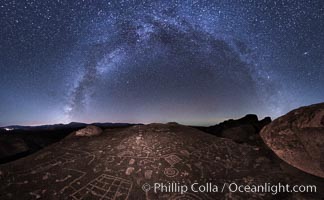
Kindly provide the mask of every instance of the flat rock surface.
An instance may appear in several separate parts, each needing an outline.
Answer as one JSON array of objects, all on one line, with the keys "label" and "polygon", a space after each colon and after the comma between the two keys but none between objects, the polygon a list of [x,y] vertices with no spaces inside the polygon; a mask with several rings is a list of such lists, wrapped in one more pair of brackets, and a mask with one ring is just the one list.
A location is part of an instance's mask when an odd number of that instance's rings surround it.
[{"label": "flat rock surface", "polygon": [[266,144],[282,159],[291,165],[299,169],[314,175],[324,178],[324,103],[300,108],[292,111],[285,115],[275,120],[263,129],[260,134]]},{"label": "flat rock surface", "polygon": [[[222,192],[222,187],[224,183],[250,184],[285,183],[286,178],[278,164],[265,157],[260,148],[251,146],[238,144],[228,139],[219,138],[185,126],[174,124],[152,124],[134,126],[130,128],[107,130],[97,137],[69,137],[32,155],[8,164],[0,165],[0,199],[73,199],[77,200],[86,199],[199,199],[274,199],[270,193],[230,193],[227,188]],[[182,196],[178,193],[166,192],[143,191],[142,186],[146,183],[152,185],[156,183],[167,183],[172,181],[182,184],[189,185],[195,182],[204,185],[211,183],[219,187],[219,192],[194,193],[189,191]]]}]

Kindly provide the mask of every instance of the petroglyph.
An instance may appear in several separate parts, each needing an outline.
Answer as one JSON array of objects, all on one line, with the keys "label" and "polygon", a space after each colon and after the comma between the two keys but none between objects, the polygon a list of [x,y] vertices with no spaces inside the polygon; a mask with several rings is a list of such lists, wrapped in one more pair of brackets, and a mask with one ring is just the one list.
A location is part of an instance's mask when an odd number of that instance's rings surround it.
[{"label": "petroglyph", "polygon": [[174,177],[178,175],[179,171],[175,168],[169,167],[171,168],[167,168],[164,170],[164,174],[168,177]]},{"label": "petroglyph", "polygon": [[93,162],[96,157],[95,154],[88,151],[80,150],[81,149],[77,149],[61,148],[63,149],[67,149],[65,150],[70,151],[79,156],[77,157],[79,158],[86,159],[90,159],[87,164],[89,165]]},{"label": "petroglyph", "polygon": [[163,158],[166,160],[171,166],[173,166],[181,161],[182,159],[175,155],[169,155]]},{"label": "petroglyph", "polygon": [[63,182],[67,180],[73,176],[69,175],[61,179],[56,179],[56,182]]},{"label": "petroglyph", "polygon": [[92,200],[101,199],[127,199],[132,188],[132,182],[128,181],[128,180],[108,175],[104,174],[103,174],[98,177],[90,182],[79,190],[72,194],[71,197],[72,197],[77,200],[88,199],[94,199]]},{"label": "petroglyph", "polygon": [[135,159],[131,158],[133,159],[130,159],[129,164],[132,165],[135,163]]},{"label": "petroglyph", "polygon": [[[74,173],[75,178],[62,188],[60,191],[61,194],[65,192],[65,190],[70,189],[75,192],[79,186],[79,181],[88,173],[79,170],[66,168],[64,169],[67,170],[71,172],[75,172]],[[69,176],[69,174],[67,177],[64,178],[66,178],[69,177],[69,181],[72,176],[70,174],[70,177]]]},{"label": "petroglyph", "polygon": [[[176,181],[183,181],[187,184],[198,182],[202,183],[212,180],[220,181],[218,175],[230,177],[235,177],[243,171],[251,176],[256,176],[249,171],[253,165],[252,161],[256,160],[258,152],[252,151],[251,147],[246,147],[210,136],[210,137],[194,129],[178,125],[169,125],[153,124],[145,126],[136,126],[117,131],[110,130],[97,137],[89,138],[80,138],[76,141],[72,138],[60,142],[60,144],[31,156],[33,162],[20,161],[20,166],[11,170],[11,165],[4,167],[0,165],[0,170],[6,173],[0,177],[1,185],[0,192],[7,194],[0,199],[29,199],[39,197],[45,199],[73,199],[77,200],[92,199],[172,199],[176,200],[187,199],[207,199],[208,195],[215,197],[209,199],[220,199],[209,194],[203,198],[194,194],[187,194],[183,196],[176,194],[156,194],[152,196],[152,191],[144,192],[141,188],[142,184],[146,183]],[[267,164],[261,160],[255,170],[264,169]],[[270,166],[272,170],[278,172],[275,166]],[[47,192],[42,193],[44,187],[48,187]],[[247,153],[243,158],[241,152]],[[270,177],[267,172],[264,177]],[[74,144],[73,149],[70,144]]]},{"label": "petroglyph", "polygon": [[186,157],[190,157],[190,154],[188,150],[181,150],[180,153]]},{"label": "petroglyph", "polygon": [[13,174],[15,175],[22,176],[30,174],[34,174],[42,172],[50,169],[50,168],[65,164],[66,163],[71,162],[76,160],[79,156],[78,154],[65,153],[64,155],[59,156],[56,158],[52,159],[49,161],[37,165],[33,168],[21,171],[14,172]]},{"label": "petroglyph", "polygon": [[42,196],[37,193],[40,191],[37,191],[33,192],[28,193],[36,199],[40,199],[41,197]]},{"label": "petroglyph", "polygon": [[127,175],[131,175],[133,173],[134,169],[134,167],[128,167],[126,170],[125,174]]}]

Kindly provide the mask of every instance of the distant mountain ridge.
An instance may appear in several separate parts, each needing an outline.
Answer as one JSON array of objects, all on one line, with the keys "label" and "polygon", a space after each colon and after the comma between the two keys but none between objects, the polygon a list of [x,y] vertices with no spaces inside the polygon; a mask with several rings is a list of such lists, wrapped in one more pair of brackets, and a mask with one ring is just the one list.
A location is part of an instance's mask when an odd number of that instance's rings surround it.
[{"label": "distant mountain ridge", "polygon": [[90,124],[78,122],[72,122],[68,124],[55,124],[51,125],[31,126],[22,126],[16,125],[8,126],[0,128],[0,164],[8,162],[24,157],[33,153],[51,144],[59,141],[71,133],[80,129],[82,129],[89,125],[93,125],[99,127],[103,129],[111,129],[129,127],[133,125],[128,123],[92,123]]},{"label": "distant mountain ridge", "polygon": [[72,122],[71,122],[67,124],[58,123],[60,124],[45,125],[33,126],[15,125],[12,125],[8,126],[0,127],[0,129],[7,130],[5,129],[10,129],[29,130],[47,130],[51,129],[70,128],[80,128],[84,127],[88,125],[93,125],[101,127],[115,127],[124,126],[133,125],[135,124],[127,123],[116,123],[106,122],[102,123],[98,122],[92,123]]}]

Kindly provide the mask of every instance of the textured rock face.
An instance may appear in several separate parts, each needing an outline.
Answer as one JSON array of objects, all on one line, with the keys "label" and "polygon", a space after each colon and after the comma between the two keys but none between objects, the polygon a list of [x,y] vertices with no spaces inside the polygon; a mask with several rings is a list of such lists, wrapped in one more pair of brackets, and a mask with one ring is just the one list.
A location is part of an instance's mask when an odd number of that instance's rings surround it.
[{"label": "textured rock face", "polygon": [[102,133],[102,129],[98,127],[90,125],[91,126],[88,126],[85,128],[77,131],[75,135],[78,136],[89,136],[87,137],[99,135]]},{"label": "textured rock face", "polygon": [[259,121],[257,116],[252,114],[248,114],[242,118],[234,120],[234,119],[227,120],[219,124],[213,126],[205,127],[195,127],[198,128],[198,129],[216,136],[224,138],[227,138],[239,143],[244,143],[252,145],[263,145],[262,139],[260,138],[259,133],[260,131],[263,127],[271,122],[271,118],[267,117]]},{"label": "textured rock face", "polygon": [[[266,200],[274,198],[272,194],[231,192],[227,189],[222,192],[202,192],[196,193],[190,190],[184,194],[177,192],[143,191],[143,185],[147,184],[162,183],[167,184],[173,182],[189,186],[195,182],[204,185],[211,183],[221,188],[224,183],[236,182],[238,185],[251,184],[261,185],[265,183],[289,183],[279,164],[268,159],[260,149],[255,147],[236,143],[231,140],[210,135],[189,127],[174,124],[170,125],[156,124],[140,125],[124,129],[111,129],[98,136],[89,138],[81,137],[69,137],[30,156],[4,165],[0,165],[1,174],[0,179],[0,199],[30,199],[67,200],[74,199],[79,200],[89,199],[93,200],[100,199],[119,199],[123,200],[148,199],[174,200],[185,199],[209,200],[216,199],[261,199]],[[275,196],[278,200],[290,194],[278,194],[283,196]]]},{"label": "textured rock face", "polygon": [[205,132],[207,132],[217,136],[221,136],[222,138],[222,132],[224,132],[226,130],[237,127],[246,126],[244,125],[252,126],[256,129],[252,131],[251,130],[250,134],[255,134],[255,131],[258,132],[266,125],[270,123],[271,122],[271,118],[269,117],[267,117],[259,121],[257,116],[252,114],[248,114],[242,118],[234,120],[234,119],[227,120],[219,124],[213,126],[207,127],[200,127],[200,130],[202,130]]},{"label": "textured rock face", "polygon": [[324,178],[324,103],[317,104],[306,107],[302,107],[292,111],[285,115],[275,120],[261,131],[261,136],[265,143],[282,159],[291,165],[299,169],[314,175]]},{"label": "textured rock face", "polygon": [[231,139],[235,141],[236,142],[244,142],[248,141],[250,136],[256,134],[256,129],[251,125],[244,125],[240,126],[224,130],[221,135],[222,137]]}]

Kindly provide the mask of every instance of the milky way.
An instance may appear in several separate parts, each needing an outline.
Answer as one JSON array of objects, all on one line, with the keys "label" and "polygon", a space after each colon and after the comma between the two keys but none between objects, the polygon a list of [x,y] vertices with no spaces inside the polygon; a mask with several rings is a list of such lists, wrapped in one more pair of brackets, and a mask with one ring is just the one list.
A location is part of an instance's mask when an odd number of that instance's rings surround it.
[{"label": "milky way", "polygon": [[320,1],[305,2],[257,1],[226,1],[217,3],[206,1],[166,1],[144,2],[129,1],[111,2],[105,1],[87,2],[47,1],[42,2],[32,1],[20,2],[6,1],[1,4],[1,26],[1,94],[0,112],[6,114],[0,118],[0,124],[23,123],[27,124],[52,123],[73,121],[152,122],[176,121],[187,124],[212,124],[228,118],[235,118],[250,113],[257,113],[260,117],[269,116],[276,117],[298,106],[323,101],[322,81],[324,74],[323,65],[324,41],[322,21],[324,17],[323,6]]}]

